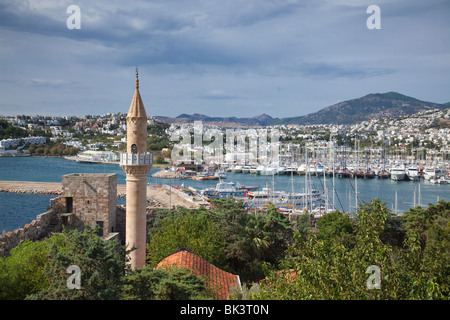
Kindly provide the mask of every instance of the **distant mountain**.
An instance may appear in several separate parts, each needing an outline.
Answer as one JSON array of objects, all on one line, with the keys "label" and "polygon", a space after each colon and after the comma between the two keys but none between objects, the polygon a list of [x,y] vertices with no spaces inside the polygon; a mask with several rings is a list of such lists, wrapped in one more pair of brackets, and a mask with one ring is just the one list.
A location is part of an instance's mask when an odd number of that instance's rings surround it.
[{"label": "distant mountain", "polygon": [[277,118],[275,119],[268,115],[264,114],[250,118],[224,117],[212,117],[201,114],[195,113],[192,115],[186,114],[182,114],[174,118],[158,116],[154,118],[167,122],[172,123],[180,123],[178,124],[187,123],[191,123],[194,121],[201,121],[205,123],[213,123],[226,125],[227,124],[255,126],[258,125],[262,126],[271,124],[275,121],[280,120]]},{"label": "distant mountain", "polygon": [[225,125],[236,124],[240,125],[257,126],[284,124],[298,124],[302,125],[321,124],[354,124],[363,121],[386,117],[390,117],[405,116],[428,110],[450,108],[450,102],[441,104],[423,101],[395,92],[389,92],[387,93],[381,93],[369,94],[363,97],[346,101],[340,102],[320,110],[320,111],[302,116],[283,118],[273,118],[266,114],[264,114],[250,118],[224,117],[212,117],[196,113],[192,115],[186,114],[182,114],[174,118],[157,116],[156,118],[169,123],[190,123],[199,120],[205,123],[213,123]]},{"label": "distant mountain", "polygon": [[437,109],[445,109],[447,104],[440,104],[423,101],[394,92],[382,93],[369,94],[363,97],[338,103],[320,110],[320,111],[303,116],[280,119],[273,124],[354,124],[363,121],[379,118],[397,116],[405,116],[428,110]]}]

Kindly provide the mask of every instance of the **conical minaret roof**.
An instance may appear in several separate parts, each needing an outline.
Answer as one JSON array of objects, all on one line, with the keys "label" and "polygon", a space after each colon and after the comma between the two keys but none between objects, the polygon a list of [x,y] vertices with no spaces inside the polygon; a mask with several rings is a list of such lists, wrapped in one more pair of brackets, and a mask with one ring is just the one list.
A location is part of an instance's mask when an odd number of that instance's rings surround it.
[{"label": "conical minaret roof", "polygon": [[135,90],[130,107],[128,112],[127,117],[143,117],[147,118],[147,117],[143,102],[141,98],[139,90],[139,85],[138,70],[136,67],[136,73]]}]

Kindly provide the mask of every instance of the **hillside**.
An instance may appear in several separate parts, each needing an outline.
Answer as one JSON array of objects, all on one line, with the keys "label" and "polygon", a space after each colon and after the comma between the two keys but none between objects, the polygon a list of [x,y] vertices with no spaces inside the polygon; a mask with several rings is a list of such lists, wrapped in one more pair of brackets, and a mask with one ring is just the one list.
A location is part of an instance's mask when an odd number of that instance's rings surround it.
[{"label": "hillside", "polygon": [[274,118],[265,114],[250,118],[224,117],[214,117],[198,114],[189,115],[184,113],[175,118],[163,117],[154,117],[160,120],[171,123],[191,123],[198,120],[207,123],[213,123],[221,125],[239,125],[258,126],[282,124],[298,124],[302,125],[317,124],[354,124],[359,122],[378,118],[404,116],[411,115],[423,111],[435,109],[444,109],[449,107],[450,103],[440,104],[423,101],[395,92],[389,92],[387,93],[381,93],[369,94],[363,97],[346,101],[340,102],[320,110],[320,111],[302,116],[283,118]]},{"label": "hillside", "polygon": [[394,92],[382,93],[370,94],[363,97],[342,102],[333,105],[325,108],[317,112],[309,114],[304,116],[281,119],[273,123],[282,124],[353,124],[359,122],[377,118],[388,117],[405,116],[428,110],[437,109],[445,109],[446,105],[423,101]]}]

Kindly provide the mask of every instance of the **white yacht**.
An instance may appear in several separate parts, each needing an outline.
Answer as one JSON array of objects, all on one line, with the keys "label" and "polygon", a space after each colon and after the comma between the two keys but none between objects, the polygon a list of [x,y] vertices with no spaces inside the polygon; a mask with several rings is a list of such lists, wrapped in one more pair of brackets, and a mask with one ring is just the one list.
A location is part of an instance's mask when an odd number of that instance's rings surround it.
[{"label": "white yacht", "polygon": [[298,167],[297,172],[300,175],[302,175],[306,174],[306,164],[302,164]]},{"label": "white yacht", "polygon": [[250,173],[252,174],[256,174],[257,172],[257,167],[255,166],[251,166],[250,169]]},{"label": "white yacht", "polygon": [[277,168],[275,167],[267,166],[262,169],[260,174],[263,175],[273,175],[277,174]]},{"label": "white yacht", "polygon": [[242,169],[242,173],[250,173],[251,167],[249,166],[243,166]]},{"label": "white yacht", "polygon": [[231,171],[234,173],[242,173],[242,171],[243,167],[240,165],[235,165],[232,169]]},{"label": "white yacht", "polygon": [[436,168],[430,167],[426,167],[424,171],[424,179],[427,180],[436,179],[438,175],[438,170]]},{"label": "white yacht", "polygon": [[391,168],[391,180],[398,181],[400,181],[405,180],[406,176],[406,170],[404,166],[395,166]]},{"label": "white yacht", "polygon": [[406,173],[408,180],[414,181],[418,181],[420,177],[418,170],[419,169],[415,166],[410,166],[409,168],[408,166]]},{"label": "white yacht", "polygon": [[263,166],[258,166],[255,171],[255,172],[257,175],[261,175],[263,170],[265,170],[265,167]]}]

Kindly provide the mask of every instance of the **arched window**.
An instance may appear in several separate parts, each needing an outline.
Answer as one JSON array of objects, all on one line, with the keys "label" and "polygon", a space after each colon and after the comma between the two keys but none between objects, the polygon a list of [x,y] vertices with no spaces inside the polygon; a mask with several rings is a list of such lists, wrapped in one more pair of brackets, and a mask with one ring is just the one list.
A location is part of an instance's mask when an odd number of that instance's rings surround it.
[{"label": "arched window", "polygon": [[137,154],[137,148],[136,144],[132,144],[131,149],[131,153],[133,154]]}]

